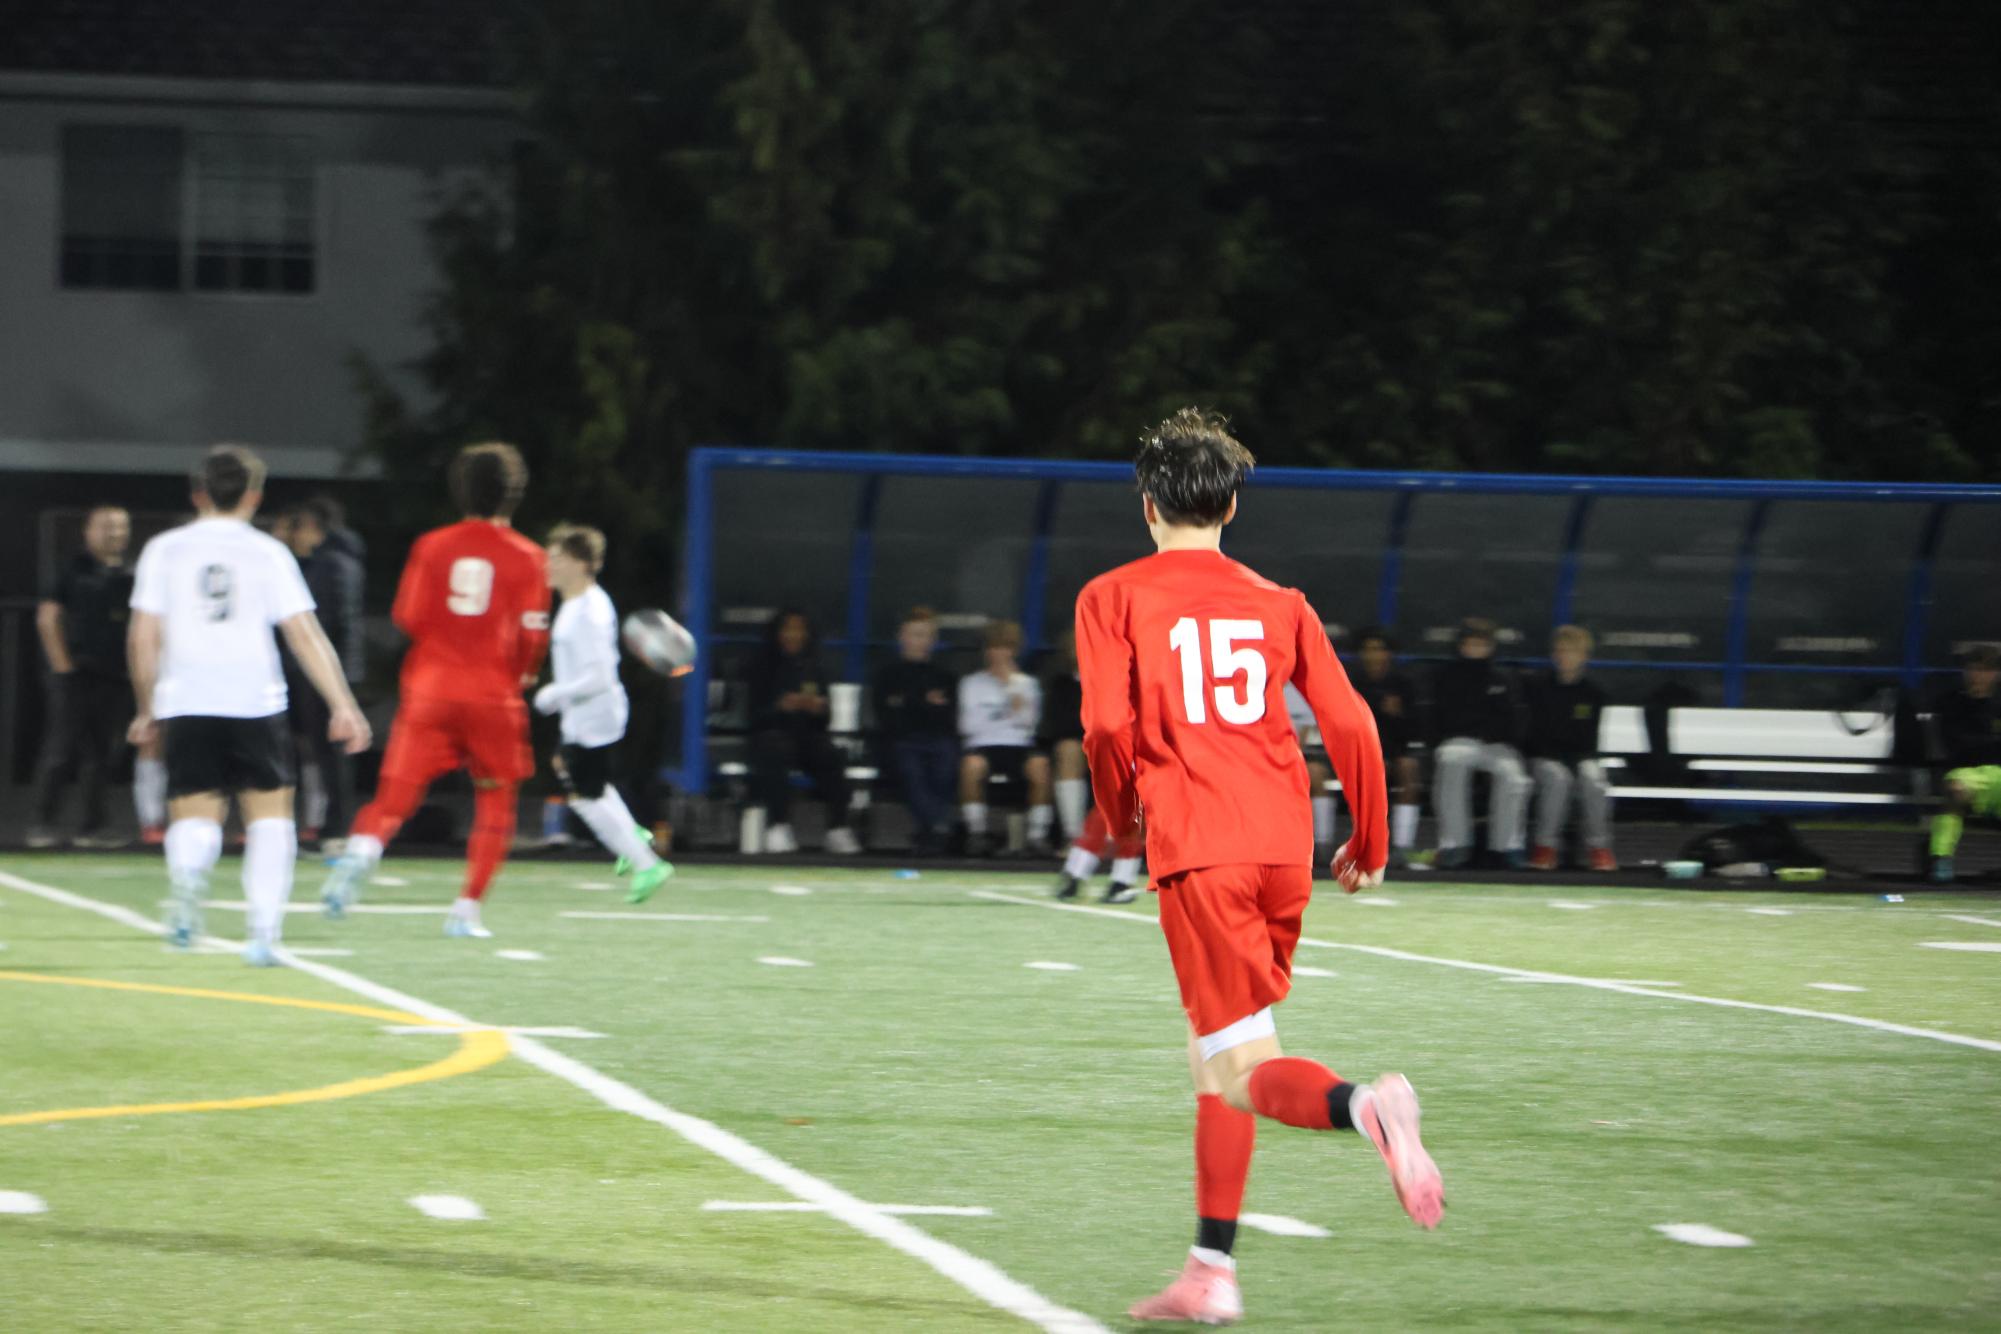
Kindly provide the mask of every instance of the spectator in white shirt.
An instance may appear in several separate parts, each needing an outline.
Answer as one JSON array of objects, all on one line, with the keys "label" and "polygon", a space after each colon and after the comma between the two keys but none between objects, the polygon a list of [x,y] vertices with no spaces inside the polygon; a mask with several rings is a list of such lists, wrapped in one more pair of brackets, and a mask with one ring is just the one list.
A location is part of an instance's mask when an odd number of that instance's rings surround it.
[{"label": "spectator in white shirt", "polygon": [[1040,682],[1020,669],[1016,660],[1023,640],[1020,626],[1010,621],[990,622],[985,635],[985,669],[961,679],[958,690],[959,728],[964,749],[960,774],[960,795],[969,855],[987,855],[987,797],[990,780],[999,775],[1018,787],[1025,785],[1028,810],[1028,839],[1031,849],[1047,849],[1052,818],[1050,760],[1032,749],[1042,713]]}]

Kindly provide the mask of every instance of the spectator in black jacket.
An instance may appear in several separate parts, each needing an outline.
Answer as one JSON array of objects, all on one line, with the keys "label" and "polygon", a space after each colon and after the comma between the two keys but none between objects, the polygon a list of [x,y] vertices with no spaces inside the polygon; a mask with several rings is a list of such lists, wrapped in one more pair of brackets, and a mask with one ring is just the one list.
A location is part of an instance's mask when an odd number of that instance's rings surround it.
[{"label": "spectator in black jacket", "polygon": [[1611,785],[1600,762],[1600,721],[1608,697],[1585,673],[1593,643],[1591,633],[1578,626],[1560,626],[1553,634],[1551,671],[1532,680],[1526,691],[1529,720],[1526,746],[1536,787],[1536,834],[1528,865],[1540,871],[1557,867],[1559,843],[1574,789],[1577,795],[1590,869],[1603,873],[1618,869],[1611,845]]},{"label": "spectator in black jacket", "polygon": [[[1417,695],[1409,676],[1395,666],[1396,644],[1385,630],[1370,626],[1357,634],[1355,641],[1359,664],[1351,679],[1355,688],[1369,706],[1376,719],[1392,802],[1391,819],[1393,858],[1403,861],[1415,846],[1419,819],[1420,767],[1417,752],[1421,738]],[[1316,785],[1314,794],[1321,797],[1321,789]]]},{"label": "spectator in black jacket", "polygon": [[939,850],[944,829],[951,816],[957,787],[958,746],[956,708],[956,677],[931,660],[938,638],[938,621],[929,607],[916,607],[905,617],[898,631],[900,658],[879,670],[873,683],[872,703],[885,757],[898,775],[914,823],[914,850],[925,855]]},{"label": "spectator in black jacket", "polygon": [[1962,679],[1958,686],[1942,699],[1934,714],[1946,770],[2001,765],[2001,683],[2001,652],[1986,644],[1970,649],[1962,659]]},{"label": "spectator in black jacket", "polygon": [[1437,865],[1448,870],[1464,866],[1471,860],[1471,782],[1475,771],[1486,771],[1491,777],[1488,841],[1491,849],[1501,852],[1512,867],[1526,866],[1523,811],[1530,783],[1519,749],[1520,732],[1518,695],[1512,675],[1491,661],[1497,635],[1492,621],[1471,617],[1462,624],[1456,658],[1437,669],[1433,685],[1433,717],[1436,736],[1434,806],[1438,817],[1440,845]]},{"label": "spectator in black jacket", "polygon": [[[363,604],[365,573],[359,538],[344,527],[340,505],[328,497],[317,497],[281,513],[272,530],[294,553],[328,639],[340,654],[342,668],[352,686],[365,676]],[[346,830],[355,806],[351,760],[342,747],[328,740],[329,715],[324,700],[308,681],[281,638],[280,646],[290,699],[289,721],[305,797],[299,837],[309,843],[317,840],[322,829]]]},{"label": "spectator in black jacket", "polygon": [[752,668],[749,683],[752,781],[756,800],[766,808],[768,823],[763,851],[784,854],[798,849],[790,823],[791,771],[802,770],[829,811],[825,850],[844,855],[859,852],[859,843],[849,824],[849,799],[845,758],[829,737],[829,693],[827,677],[819,661],[812,626],[803,613],[787,609],[772,620],[764,650]]}]

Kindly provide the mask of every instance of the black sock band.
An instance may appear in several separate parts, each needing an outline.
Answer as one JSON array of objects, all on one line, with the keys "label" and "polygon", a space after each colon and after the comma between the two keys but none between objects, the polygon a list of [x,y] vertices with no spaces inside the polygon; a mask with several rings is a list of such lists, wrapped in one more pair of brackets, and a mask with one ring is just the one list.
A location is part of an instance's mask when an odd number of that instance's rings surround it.
[{"label": "black sock band", "polygon": [[1198,1219],[1197,1247],[1226,1254],[1231,1254],[1237,1229],[1237,1220],[1202,1217]]},{"label": "black sock band", "polygon": [[1328,1091],[1327,1098],[1331,1130],[1355,1130],[1350,1108],[1350,1100],[1355,1091],[1356,1085],[1340,1080]]}]

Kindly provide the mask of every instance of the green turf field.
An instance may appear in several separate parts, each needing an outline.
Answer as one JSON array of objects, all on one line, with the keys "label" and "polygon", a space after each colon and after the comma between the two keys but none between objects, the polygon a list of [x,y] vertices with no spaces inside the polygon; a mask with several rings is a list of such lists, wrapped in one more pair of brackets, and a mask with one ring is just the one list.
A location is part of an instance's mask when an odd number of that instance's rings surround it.
[{"label": "green turf field", "polygon": [[[489,902],[493,941],[444,940],[437,911],[291,917],[287,939],[325,972],[249,969],[228,953],[173,954],[129,923],[25,891],[44,886],[152,917],[162,878],[151,858],[0,858],[0,1211],[0,1242],[0,1330],[938,1330],[1027,1328],[1009,1305],[1052,1329],[1125,1328],[1124,1306],[1160,1286],[1192,1240],[1190,1124],[1181,1017],[1151,907],[1053,911],[1044,876],[688,869],[633,920],[568,915],[627,912],[604,869],[573,863],[510,867]],[[1420,1234],[1399,1213],[1376,1156],[1356,1139],[1262,1126],[1246,1209],[1315,1225],[1325,1238],[1242,1233],[1238,1247],[1248,1324],[1258,1329],[1888,1329],[2001,1327],[2001,901],[1958,897],[1873,898],[1395,884],[1354,901],[1324,892],[1308,919],[1307,968],[1278,1022],[1286,1046],[1360,1078],[1402,1068],[1418,1088],[1450,1205],[1441,1231]],[[442,909],[458,879],[448,863],[391,861],[364,906]],[[266,1098],[272,1105],[83,1118],[76,1109]],[[1683,1245],[1654,1228],[1698,1223],[1751,1239],[1748,1249]],[[87,980],[309,1000],[334,1009],[82,985]],[[484,1025],[599,1033],[541,1037],[437,1029],[438,1006]],[[223,866],[209,929],[237,937],[235,862]],[[485,1217],[441,1221],[411,1205],[415,1196],[461,1196]],[[706,1211],[709,1202],[812,1204],[787,1211]],[[978,1215],[886,1214],[882,1205],[990,1210]],[[1831,1013],[1924,1032],[1832,1022]]]}]

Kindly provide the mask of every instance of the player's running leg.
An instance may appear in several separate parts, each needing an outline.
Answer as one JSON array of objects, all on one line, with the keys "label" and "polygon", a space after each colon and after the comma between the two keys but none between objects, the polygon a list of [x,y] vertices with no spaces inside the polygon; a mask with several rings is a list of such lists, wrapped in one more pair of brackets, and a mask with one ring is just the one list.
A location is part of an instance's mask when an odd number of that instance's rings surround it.
[{"label": "player's running leg", "polygon": [[297,828],[292,813],[292,792],[288,789],[272,792],[243,793],[241,797],[245,818],[246,838],[241,880],[249,909],[244,960],[255,965],[268,966],[277,963],[276,951],[282,936],[282,926],[293,882],[297,847]]},{"label": "player's running leg", "polygon": [[503,864],[512,839],[517,818],[518,786],[515,782],[492,779],[475,779],[474,826],[468,845],[466,877],[461,895],[452,906],[444,926],[446,936],[488,938],[492,934],[481,921],[481,903],[497,870]]},{"label": "player's running leg", "polygon": [[1109,827],[1102,814],[1093,806],[1089,811],[1066,856],[1065,863],[1056,886],[1055,897],[1066,900],[1077,897],[1082,883],[1095,874],[1111,841]]},{"label": "player's running leg", "polygon": [[358,812],[340,856],[332,861],[320,894],[324,913],[331,919],[339,919],[359,896],[360,889],[380,861],[386,847],[420,805],[432,781],[459,766],[459,746],[449,727],[451,720],[439,702],[420,697],[404,698],[386,744],[375,798]]},{"label": "player's running leg", "polygon": [[636,824],[616,787],[607,782],[600,793],[594,797],[572,796],[570,804],[605,847],[618,856],[616,874],[633,876],[627,898],[632,903],[644,903],[673,873],[673,867],[655,853],[648,833]]},{"label": "player's running leg", "polygon": [[1144,854],[1144,841],[1139,835],[1129,835],[1117,841],[1108,885],[1102,901],[1108,904],[1120,904],[1134,901],[1139,896]]},{"label": "player's running leg", "polygon": [[163,839],[171,892],[167,920],[170,941],[178,948],[190,948],[202,933],[201,905],[206,896],[209,876],[219,858],[222,847],[221,815],[225,807],[220,795],[208,794],[198,797],[176,799],[171,805],[172,817]]}]

